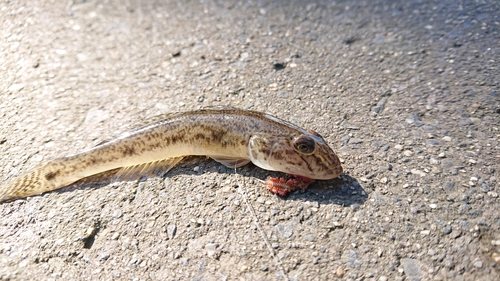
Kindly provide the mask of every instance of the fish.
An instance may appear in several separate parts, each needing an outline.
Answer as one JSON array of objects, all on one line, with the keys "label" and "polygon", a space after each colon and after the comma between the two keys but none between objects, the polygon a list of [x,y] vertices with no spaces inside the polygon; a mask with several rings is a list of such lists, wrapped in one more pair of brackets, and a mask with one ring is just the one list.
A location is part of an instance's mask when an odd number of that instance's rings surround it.
[{"label": "fish", "polygon": [[309,184],[315,180],[327,180],[337,178],[343,171],[339,158],[319,134],[311,130],[307,130],[266,113],[232,108],[205,108],[200,110],[163,114],[146,120],[130,130],[83,152],[42,163],[8,183],[0,189],[0,202],[6,202],[44,193],[66,187],[80,180],[106,174],[116,180],[131,180],[145,176],[149,177],[164,174],[179,163],[185,156],[206,156],[228,167],[235,169],[251,162],[262,169],[290,174],[290,180],[271,178],[265,181],[267,188],[273,193],[283,196],[297,189],[306,189]]}]

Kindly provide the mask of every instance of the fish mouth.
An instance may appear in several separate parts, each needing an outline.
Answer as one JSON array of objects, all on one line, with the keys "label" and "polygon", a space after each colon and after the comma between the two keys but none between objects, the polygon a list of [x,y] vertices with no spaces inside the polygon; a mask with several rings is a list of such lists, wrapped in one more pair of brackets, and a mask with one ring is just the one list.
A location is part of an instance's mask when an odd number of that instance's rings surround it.
[{"label": "fish mouth", "polygon": [[310,178],[321,180],[330,180],[338,177],[342,174],[343,170],[341,166],[340,168],[335,168],[326,170],[320,173],[315,174],[313,177]]}]

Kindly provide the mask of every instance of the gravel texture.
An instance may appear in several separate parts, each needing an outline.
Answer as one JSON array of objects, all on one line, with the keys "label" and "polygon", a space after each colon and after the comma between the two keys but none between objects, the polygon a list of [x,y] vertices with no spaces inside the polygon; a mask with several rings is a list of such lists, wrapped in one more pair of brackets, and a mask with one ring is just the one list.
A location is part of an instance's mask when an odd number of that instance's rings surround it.
[{"label": "gravel texture", "polygon": [[500,2],[493,0],[436,1],[431,0],[321,1],[55,1],[37,0],[24,4],[17,0],[0,4],[0,180],[2,184],[43,161],[75,153],[91,147],[148,117],[163,113],[221,105],[264,111],[321,133],[342,158],[345,173],[338,179],[314,183],[307,192],[296,192],[285,198],[274,196],[259,181],[278,174],[247,165],[235,171],[202,157],[190,159],[173,169],[165,178],[77,187],[0,205],[0,280],[444,280],[500,280],[500,163],[500,70]]}]

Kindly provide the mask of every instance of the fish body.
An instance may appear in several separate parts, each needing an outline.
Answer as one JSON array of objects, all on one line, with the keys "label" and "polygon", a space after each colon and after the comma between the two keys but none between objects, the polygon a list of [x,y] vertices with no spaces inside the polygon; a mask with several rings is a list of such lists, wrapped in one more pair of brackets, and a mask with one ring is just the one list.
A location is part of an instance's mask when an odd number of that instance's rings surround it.
[{"label": "fish body", "polygon": [[231,168],[236,168],[251,162],[264,169],[283,172],[310,179],[332,179],[342,174],[342,168],[337,156],[319,134],[301,128],[288,122],[264,113],[234,109],[203,109],[194,111],[161,115],[147,120],[135,128],[109,141],[101,143],[95,147],[77,154],[56,159],[39,165],[0,188],[0,202],[9,201],[62,188],[82,179],[102,173],[112,171],[118,179],[129,179],[144,175],[154,175],[161,171],[166,172],[186,156],[193,155],[205,155]]}]

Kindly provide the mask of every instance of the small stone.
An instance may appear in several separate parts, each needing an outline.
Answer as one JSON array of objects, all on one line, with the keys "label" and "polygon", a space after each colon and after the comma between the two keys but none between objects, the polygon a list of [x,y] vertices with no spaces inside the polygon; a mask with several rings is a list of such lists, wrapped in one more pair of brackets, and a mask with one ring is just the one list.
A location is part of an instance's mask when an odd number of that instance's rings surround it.
[{"label": "small stone", "polygon": [[500,264],[500,253],[496,253],[496,252],[492,254],[492,259],[498,264]]},{"label": "small stone", "polygon": [[343,268],[339,266],[336,271],[336,275],[339,277],[343,277],[344,276],[344,272]]},{"label": "small stone", "polygon": [[460,229],[457,229],[453,230],[450,234],[450,238],[455,239],[461,236],[461,232]]},{"label": "small stone", "polygon": [[412,169],[411,168],[410,173],[416,175],[420,175],[422,177],[426,176],[426,173],[422,171],[416,169]]},{"label": "small stone", "polygon": [[352,204],[350,207],[352,210],[356,212],[358,209],[359,211],[360,205],[358,204]]},{"label": "small stone", "polygon": [[401,151],[405,148],[403,147],[405,146],[398,144],[394,146],[395,149],[399,151]]},{"label": "small stone", "polygon": [[444,136],[442,139],[445,141],[450,142],[452,140],[451,137],[447,136]]},{"label": "small stone", "polygon": [[445,158],[446,157],[445,152],[444,154],[443,152],[439,154],[438,157],[441,158]]},{"label": "small stone", "polygon": [[25,87],[24,86],[23,84],[11,84],[13,85],[9,86],[8,91],[12,93],[16,93]]},{"label": "small stone", "polygon": [[384,184],[388,182],[388,178],[386,177],[384,177],[379,181]]},{"label": "small stone", "polygon": [[97,230],[95,227],[89,227],[86,231],[85,235],[87,236],[85,237],[89,237],[92,236],[96,234]]},{"label": "small stone", "polygon": [[425,124],[420,120],[419,119],[418,115],[414,114],[413,114],[408,118],[407,117],[406,122],[409,124],[413,124],[417,126],[418,127],[422,126]]},{"label": "small stone", "polygon": [[363,143],[363,140],[359,139],[356,139],[352,138],[349,140],[349,144],[359,144]]},{"label": "small stone", "polygon": [[462,201],[466,202],[470,200],[470,197],[466,194],[465,194],[460,197],[460,201]]},{"label": "small stone", "polygon": [[474,265],[474,267],[478,268],[482,268],[483,266],[483,262],[480,260],[476,260],[478,261],[475,261],[473,265]]},{"label": "small stone", "polygon": [[194,173],[195,172],[199,172],[200,168],[201,167],[197,166],[193,168]]},{"label": "small stone", "polygon": [[420,235],[425,235],[426,236],[430,234],[430,230],[424,230],[420,232],[422,234]]},{"label": "small stone", "polygon": [[286,91],[279,91],[277,95],[279,98],[283,98],[284,99],[288,98],[289,95],[288,94]]},{"label": "small stone", "polygon": [[440,145],[440,142],[438,140],[434,139],[426,139],[426,144],[430,146],[436,146]]},{"label": "small stone", "polygon": [[290,224],[279,224],[275,226],[275,229],[278,235],[284,238],[290,238],[293,234],[293,226]]},{"label": "small stone", "polygon": [[113,218],[120,218],[122,215],[122,211],[118,209],[119,210],[115,210],[112,215]]},{"label": "small stone", "polygon": [[495,198],[499,197],[498,196],[498,193],[494,191],[490,191],[487,193],[490,197]]},{"label": "small stone", "polygon": [[437,204],[429,204],[429,207],[432,209],[436,209],[437,208]]},{"label": "small stone", "polygon": [[474,124],[472,120],[470,119],[466,119],[459,122],[460,127],[461,126],[467,126],[472,125]]},{"label": "small stone", "polygon": [[450,234],[452,231],[452,227],[450,226],[445,226],[443,230],[444,233],[446,234]]},{"label": "small stone", "polygon": [[169,225],[167,228],[167,232],[169,239],[173,239],[175,237],[176,231],[176,225]]},{"label": "small stone", "polygon": [[431,157],[429,161],[431,163],[429,164],[436,165],[440,163],[439,160],[436,159]]},{"label": "small stone", "polygon": [[405,258],[401,259],[401,264],[403,267],[405,275],[408,277],[408,280],[422,280],[424,276],[424,272],[422,270],[422,265],[420,261],[415,259],[414,259]]},{"label": "small stone", "polygon": [[413,151],[407,150],[406,149],[403,153],[404,156],[409,157],[413,155]]},{"label": "small stone", "polygon": [[209,243],[205,245],[205,249],[208,256],[210,257],[214,257],[216,254],[216,250],[219,245],[215,243]]},{"label": "small stone", "polygon": [[316,242],[316,236],[315,236],[311,234],[307,234],[306,236],[305,234],[305,238],[304,236],[305,240],[306,240],[310,242]]},{"label": "small stone", "polygon": [[111,256],[107,253],[102,253],[99,255],[100,259],[101,260],[106,260]]}]

